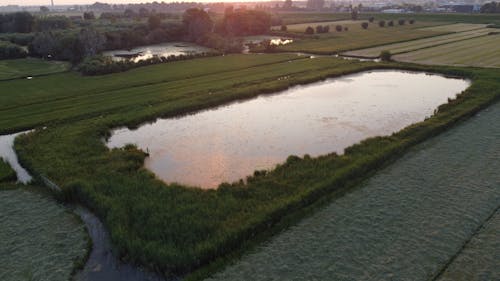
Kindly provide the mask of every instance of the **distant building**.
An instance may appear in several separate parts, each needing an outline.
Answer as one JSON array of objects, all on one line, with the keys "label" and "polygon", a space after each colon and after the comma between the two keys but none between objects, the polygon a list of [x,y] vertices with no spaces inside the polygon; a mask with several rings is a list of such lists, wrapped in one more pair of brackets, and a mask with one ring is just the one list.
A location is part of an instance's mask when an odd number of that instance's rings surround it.
[{"label": "distant building", "polygon": [[404,9],[387,9],[380,11],[383,13],[392,13],[396,14],[400,13],[404,13],[407,11]]}]

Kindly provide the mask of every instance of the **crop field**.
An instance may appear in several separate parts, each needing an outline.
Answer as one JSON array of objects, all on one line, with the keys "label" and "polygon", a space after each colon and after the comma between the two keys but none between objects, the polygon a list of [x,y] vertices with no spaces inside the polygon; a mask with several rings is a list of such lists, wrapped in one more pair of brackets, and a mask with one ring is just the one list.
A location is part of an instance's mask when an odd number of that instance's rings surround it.
[{"label": "crop field", "polygon": [[0,254],[0,280],[5,281],[32,280],[56,280],[64,281],[69,280],[75,265],[82,263],[87,251],[88,246],[86,230],[80,221],[64,207],[58,204],[46,195],[35,192],[24,190],[18,187],[0,184]]},{"label": "crop field", "polygon": [[[439,35],[443,34],[443,32],[420,30],[419,27],[429,26],[438,23],[428,23],[430,22],[421,23],[417,22],[413,25],[407,24],[401,26],[396,23],[394,27],[379,27],[376,19],[366,30],[361,27],[362,21],[353,21],[329,22],[330,28],[330,32],[326,34],[321,34],[316,38],[310,38],[296,39],[293,43],[278,47],[278,51],[301,52],[323,54],[333,54],[339,52],[398,42]],[[292,31],[295,30],[303,34],[306,27],[310,26],[314,27],[319,24],[300,24],[287,27]],[[348,31],[337,32],[334,27],[338,24],[348,27]]]},{"label": "crop field", "polygon": [[[412,280],[432,280],[499,206],[500,200],[500,160],[500,127],[491,120],[500,120],[500,103],[496,103],[479,115],[437,137],[418,145],[401,159],[375,175],[358,188],[335,200],[323,209],[282,233],[209,280],[406,280],[410,275]],[[468,257],[459,258],[454,268],[455,273],[447,280],[497,280],[500,273],[498,262],[499,238],[494,236],[500,221],[498,215],[463,253]],[[464,265],[465,273],[459,269],[458,265]]]},{"label": "crop field", "polygon": [[25,78],[29,76],[35,76],[44,75],[67,71],[69,67],[69,63],[54,61],[49,61],[38,59],[31,58],[27,59],[3,60],[0,60],[0,81],[3,80],[18,78]]},{"label": "crop field", "polygon": [[443,25],[421,28],[421,30],[440,32],[461,32],[486,28],[487,24],[475,24],[461,23],[457,23],[455,24]]},{"label": "crop field", "polygon": [[433,65],[446,65],[465,66],[488,67],[500,68],[500,35],[490,35],[466,40],[419,50],[394,56],[393,58],[399,61]]},{"label": "crop field", "polygon": [[491,32],[492,30],[488,28],[482,28],[474,30],[433,37],[421,39],[413,40],[405,42],[386,45],[370,48],[352,51],[344,53],[345,55],[352,56],[360,57],[375,58],[379,56],[382,51],[390,51],[393,55],[417,50],[436,46],[477,37],[484,36]]},{"label": "crop field", "polygon": [[498,236],[500,232],[500,211],[497,211],[471,240],[466,245],[459,255],[453,261],[437,280],[445,281],[487,280],[500,280],[500,271],[498,267],[500,248],[500,240]]}]

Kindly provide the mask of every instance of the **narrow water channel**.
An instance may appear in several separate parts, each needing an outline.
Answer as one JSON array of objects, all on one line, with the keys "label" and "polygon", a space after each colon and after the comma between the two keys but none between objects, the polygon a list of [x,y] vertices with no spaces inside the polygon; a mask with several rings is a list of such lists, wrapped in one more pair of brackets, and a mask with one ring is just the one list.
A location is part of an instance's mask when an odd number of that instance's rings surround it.
[{"label": "narrow water channel", "polygon": [[20,165],[17,155],[14,149],[14,141],[16,137],[23,134],[29,131],[6,135],[0,135],[0,158],[4,159],[12,168],[16,173],[19,182],[24,184],[29,183],[32,179],[31,175]]},{"label": "narrow water channel", "polygon": [[133,143],[150,154],[144,164],[161,179],[167,182],[175,182],[206,188],[216,188],[221,182],[233,182],[252,174],[254,170],[269,169],[282,162],[290,155],[309,155],[316,156],[332,152],[342,153],[345,148],[369,137],[388,135],[432,115],[437,106],[454,97],[469,86],[469,81],[422,73],[389,70],[364,72],[291,88],[285,91],[196,113],[178,118],[161,119],[133,130],[122,128],[114,130],[107,144],[111,148]]}]

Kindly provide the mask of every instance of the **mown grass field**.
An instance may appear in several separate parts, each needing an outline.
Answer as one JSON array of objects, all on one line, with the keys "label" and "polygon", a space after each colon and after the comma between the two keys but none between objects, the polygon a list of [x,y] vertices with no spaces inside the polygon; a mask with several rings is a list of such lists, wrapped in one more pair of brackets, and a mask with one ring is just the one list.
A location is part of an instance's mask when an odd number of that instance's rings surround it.
[{"label": "mown grass field", "polygon": [[29,188],[0,183],[0,241],[0,280],[5,281],[34,280],[44,280],[65,281],[70,280],[75,266],[83,264],[89,245],[88,237],[85,228],[75,215],[71,213],[63,206],[47,195],[36,191],[44,188],[39,186]]},{"label": "mown grass field", "polygon": [[[434,22],[417,22],[412,24],[398,25],[397,21],[393,27],[379,27],[376,19],[366,30],[361,27],[362,20],[354,21],[350,21],[330,22],[323,22],[322,25],[326,24],[330,25],[330,32],[325,34],[317,34],[312,38],[295,39],[293,43],[278,47],[278,51],[293,52],[301,52],[321,54],[334,54],[340,52],[398,42],[406,41],[414,39],[439,35],[446,33],[424,30],[420,29],[427,26],[439,24]],[[308,25],[314,28],[320,23],[302,24],[288,26],[290,34],[297,33],[303,34]],[[348,27],[348,31],[337,32],[334,27],[338,24]]]},{"label": "mown grass field", "polygon": [[419,50],[394,56],[395,60],[422,64],[437,65],[473,66],[480,67],[500,67],[500,35],[489,35],[481,37],[466,40]]},{"label": "mown grass field", "polygon": [[461,23],[454,23],[456,24],[443,25],[420,28],[423,30],[448,33],[449,32],[462,32],[481,29],[486,27],[489,25],[485,24],[481,24]]},{"label": "mown grass field", "polygon": [[67,71],[69,68],[69,64],[64,62],[52,61],[48,61],[39,59],[31,58],[26,59],[4,60],[0,60],[0,81],[3,80],[18,78],[25,78],[29,76],[37,76],[50,74]]},{"label": "mown grass field", "polygon": [[391,54],[398,54],[441,45],[473,38],[487,35],[493,30],[485,27],[473,30],[455,33],[427,38],[413,40],[405,42],[385,45],[364,49],[357,50],[344,53],[346,55],[360,57],[375,58],[379,56],[382,51],[390,51]]}]

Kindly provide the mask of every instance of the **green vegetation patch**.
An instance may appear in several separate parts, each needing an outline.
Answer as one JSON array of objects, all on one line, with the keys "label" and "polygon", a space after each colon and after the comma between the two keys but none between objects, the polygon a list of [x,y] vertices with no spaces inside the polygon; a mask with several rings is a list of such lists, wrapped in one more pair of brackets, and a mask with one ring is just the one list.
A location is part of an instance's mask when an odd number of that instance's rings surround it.
[{"label": "green vegetation patch", "polygon": [[[95,211],[108,228],[118,251],[126,259],[146,265],[165,273],[183,273],[200,267],[240,247],[243,242],[270,229],[287,215],[300,210],[326,195],[361,180],[374,170],[403,153],[408,147],[438,133],[456,121],[475,112],[499,96],[497,72],[478,71],[441,68],[411,67],[415,70],[440,71],[446,74],[462,75],[474,79],[473,86],[449,105],[441,106],[437,115],[422,123],[412,126],[393,136],[367,140],[346,150],[343,156],[332,154],[314,158],[293,156],[270,172],[258,173],[248,179],[248,184],[239,183],[222,185],[219,189],[209,191],[172,184],[167,185],[142,168],[145,154],[131,146],[121,149],[108,150],[102,141],[112,128],[125,125],[135,125],[162,115],[171,116],[269,92],[274,92],[298,84],[370,69],[404,67],[397,64],[366,63],[323,57],[314,59],[297,57],[283,61],[236,70],[216,72],[217,65],[230,58],[212,58],[181,63],[197,63],[197,68],[171,68],[172,73],[192,77],[165,81],[167,77],[145,78],[154,75],[153,67],[170,67],[162,65],[144,68],[142,79],[156,79],[153,85],[141,85],[129,72],[89,79],[103,79],[102,87],[120,87],[128,83],[127,88],[98,94],[66,87],[66,91],[59,93],[61,100],[78,93],[84,97],[81,101],[95,101],[90,107],[97,108],[95,118],[85,114],[75,115],[72,123],[65,122],[20,138],[15,143],[22,163],[35,175],[45,175],[64,188],[63,198],[78,201]],[[85,112],[79,103],[69,99],[65,101],[68,111]],[[25,117],[19,115],[8,122],[12,129],[25,123]],[[283,55],[256,55],[262,60],[283,59]],[[90,83],[78,83],[84,87],[99,87]],[[41,97],[33,90],[29,90],[35,99]],[[123,107],[114,108],[110,105],[118,103]],[[196,75],[191,73],[194,69],[203,73]],[[52,102],[50,95],[43,102]],[[32,119],[30,125],[41,121]],[[43,88],[33,84],[33,89]]]},{"label": "green vegetation patch", "polygon": [[11,168],[9,164],[5,162],[1,157],[0,159],[0,182],[9,182],[16,181],[17,177],[15,171]]},{"label": "green vegetation patch", "polygon": [[451,43],[430,48],[423,49],[394,56],[393,58],[398,61],[411,62],[423,64],[436,65],[474,66],[479,67],[489,67],[500,68],[500,35],[489,35],[480,37]]},{"label": "green vegetation patch", "polygon": [[63,62],[55,61],[48,61],[39,59],[31,58],[26,59],[0,60],[0,81],[5,80],[19,78],[25,78],[29,76],[37,76],[51,74],[60,72],[67,71],[69,67],[69,64]]},{"label": "green vegetation patch", "polygon": [[0,257],[0,280],[7,281],[30,280],[39,280],[64,281],[69,280],[76,265],[81,265],[83,260],[86,256],[88,245],[88,240],[86,230],[82,223],[64,207],[45,195],[29,191],[9,185],[0,185],[0,212],[1,216],[0,223],[0,252],[4,253]]}]

